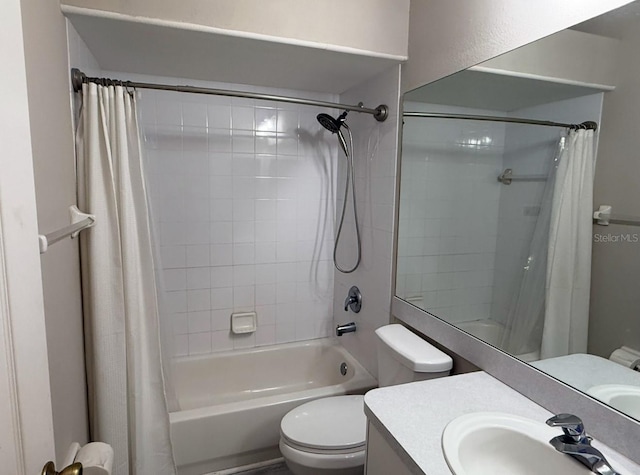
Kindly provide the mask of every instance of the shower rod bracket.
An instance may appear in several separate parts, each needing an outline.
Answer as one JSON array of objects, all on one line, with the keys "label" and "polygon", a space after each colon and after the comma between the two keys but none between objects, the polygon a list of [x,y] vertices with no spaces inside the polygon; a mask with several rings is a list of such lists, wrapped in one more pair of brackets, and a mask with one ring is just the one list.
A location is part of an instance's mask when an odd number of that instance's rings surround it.
[{"label": "shower rod bracket", "polygon": [[379,122],[383,122],[388,118],[389,114],[389,109],[387,105],[382,104],[378,106],[375,110],[375,114],[373,114],[373,117]]},{"label": "shower rod bracket", "polygon": [[332,108],[370,114],[379,122],[385,121],[389,115],[389,109],[387,105],[382,104],[373,109],[364,107],[362,103],[355,105],[351,105],[285,96],[248,92],[189,86],[170,85],[117,80],[113,79],[88,77],[85,73],[76,68],[71,68],[71,82],[74,92],[78,92],[82,90],[82,84],[92,82],[105,85],[119,85],[132,88],[150,89],[201,94],[216,95],[282,102],[304,105]]}]

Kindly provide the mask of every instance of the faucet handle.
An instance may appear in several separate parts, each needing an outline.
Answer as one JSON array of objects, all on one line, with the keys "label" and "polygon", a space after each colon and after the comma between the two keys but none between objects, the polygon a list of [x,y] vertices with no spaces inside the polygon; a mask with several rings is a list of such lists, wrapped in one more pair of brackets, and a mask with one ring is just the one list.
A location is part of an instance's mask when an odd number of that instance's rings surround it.
[{"label": "faucet handle", "polygon": [[546,424],[552,427],[561,427],[565,435],[577,443],[587,443],[592,439],[586,435],[584,425],[581,419],[573,414],[562,413],[547,419]]}]

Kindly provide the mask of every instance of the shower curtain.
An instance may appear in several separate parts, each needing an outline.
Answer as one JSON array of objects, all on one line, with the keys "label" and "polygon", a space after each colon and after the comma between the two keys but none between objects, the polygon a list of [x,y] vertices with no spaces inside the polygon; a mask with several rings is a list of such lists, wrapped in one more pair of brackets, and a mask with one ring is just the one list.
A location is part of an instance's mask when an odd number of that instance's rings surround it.
[{"label": "shower curtain", "polygon": [[530,247],[529,254],[519,289],[511,304],[503,337],[500,346],[511,354],[520,355],[539,350],[541,359],[581,352],[586,352],[589,310],[590,286],[593,185],[595,165],[593,147],[594,134],[592,130],[576,130],[561,139],[559,151],[549,173]]},{"label": "shower curtain", "polygon": [[565,145],[566,137],[561,137],[549,171],[540,205],[540,212],[537,218],[518,291],[512,299],[500,347],[514,355],[521,355],[537,351],[540,347],[543,329],[546,297],[546,287],[547,259],[551,211],[554,194],[555,183],[559,160]]},{"label": "shower curtain", "polygon": [[557,172],[550,222],[549,245],[547,263],[545,316],[541,349],[541,359],[576,353],[585,353],[587,348],[590,290],[592,231],[593,186],[595,165],[594,148],[594,130],[577,130],[570,132],[566,147],[561,157]]},{"label": "shower curtain", "polygon": [[96,226],[81,236],[82,276],[91,439],[112,444],[115,454],[114,475],[162,475],[175,473],[169,433],[169,424],[161,364],[158,312],[148,212],[143,176],[135,98],[122,86],[100,86],[91,83],[83,85],[82,104],[76,139],[78,163],[78,198],[80,207],[96,216]]}]

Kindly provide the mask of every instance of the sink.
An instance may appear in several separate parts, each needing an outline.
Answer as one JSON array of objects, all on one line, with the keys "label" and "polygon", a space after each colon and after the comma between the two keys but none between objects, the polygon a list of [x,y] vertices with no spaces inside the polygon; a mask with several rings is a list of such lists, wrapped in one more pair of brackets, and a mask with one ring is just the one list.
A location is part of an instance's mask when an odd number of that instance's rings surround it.
[{"label": "sink", "polygon": [[442,434],[442,445],[445,458],[452,472],[456,475],[541,475],[546,474],[581,475],[594,475],[589,469],[569,456],[558,452],[549,444],[549,440],[561,434],[560,430],[549,427],[544,423],[504,413],[490,412],[479,412],[460,416],[449,423]]},{"label": "sink", "polygon": [[636,386],[615,384],[608,384],[595,386],[587,390],[588,394],[636,419],[640,420],[640,387]]}]

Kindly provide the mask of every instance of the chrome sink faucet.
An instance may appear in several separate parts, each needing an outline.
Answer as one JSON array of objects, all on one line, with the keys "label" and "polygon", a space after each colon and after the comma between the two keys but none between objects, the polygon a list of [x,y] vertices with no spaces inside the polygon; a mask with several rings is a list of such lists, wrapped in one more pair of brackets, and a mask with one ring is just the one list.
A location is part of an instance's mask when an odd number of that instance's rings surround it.
[{"label": "chrome sink faucet", "polygon": [[555,416],[547,420],[546,424],[552,427],[557,427],[562,428],[564,434],[553,438],[549,442],[557,451],[569,455],[587,467],[594,473],[600,475],[621,475],[612,468],[602,453],[597,449],[591,445],[592,438],[586,434],[582,420],[575,415],[562,413]]}]

